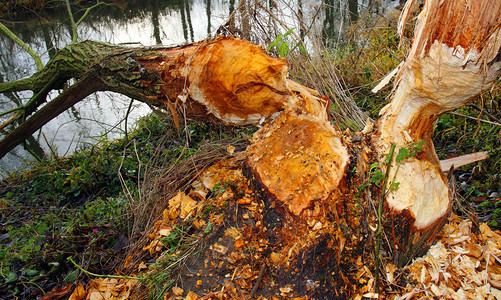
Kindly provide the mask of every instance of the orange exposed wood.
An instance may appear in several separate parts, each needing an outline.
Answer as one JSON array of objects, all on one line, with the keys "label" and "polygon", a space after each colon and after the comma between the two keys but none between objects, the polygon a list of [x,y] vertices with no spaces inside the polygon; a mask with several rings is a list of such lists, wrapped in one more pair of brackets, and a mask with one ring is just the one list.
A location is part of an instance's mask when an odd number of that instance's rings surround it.
[{"label": "orange exposed wood", "polygon": [[253,143],[247,150],[248,156],[246,162],[257,182],[262,186],[266,193],[283,205],[291,212],[296,215],[300,215],[305,209],[309,208],[313,210],[315,201],[324,201],[334,190],[339,188],[349,161],[349,156],[346,148],[343,143],[341,134],[333,129],[329,123],[318,120],[309,115],[284,114],[270,125],[257,132],[253,138]]},{"label": "orange exposed wood", "polygon": [[260,47],[240,39],[229,37],[219,37],[213,40],[201,42],[183,47],[169,49],[155,50],[162,55],[145,58],[137,58],[143,68],[160,75],[161,80],[157,87],[163,95],[159,101],[183,111],[188,117],[236,125],[257,124],[274,117],[286,109],[297,109],[308,112],[314,115],[326,118],[326,110],[317,92],[302,86],[287,79],[288,71],[288,63],[284,58],[272,58]]},{"label": "orange exposed wood", "polygon": [[[469,52],[486,52],[487,57],[485,62],[491,61],[497,54],[496,48],[498,49],[501,42],[499,38],[499,31],[501,24],[501,1],[494,1],[465,0],[463,1],[426,1],[422,11],[419,17],[420,21],[417,27],[413,45],[409,57],[411,59],[414,55],[423,56],[428,55],[432,45],[435,41],[451,48],[455,48],[459,55],[463,55]],[[410,11],[410,7],[414,4],[415,0],[407,2],[402,19],[403,24],[406,21]]]},{"label": "orange exposed wood", "polygon": [[264,52],[262,48],[237,39],[221,39],[216,43],[210,43],[201,47],[197,51],[191,63],[187,68],[189,72],[190,94],[195,101],[205,104],[210,112],[229,123],[236,124],[258,123],[261,118],[270,116],[283,110],[291,94],[286,79],[288,66],[286,60],[272,58]]}]

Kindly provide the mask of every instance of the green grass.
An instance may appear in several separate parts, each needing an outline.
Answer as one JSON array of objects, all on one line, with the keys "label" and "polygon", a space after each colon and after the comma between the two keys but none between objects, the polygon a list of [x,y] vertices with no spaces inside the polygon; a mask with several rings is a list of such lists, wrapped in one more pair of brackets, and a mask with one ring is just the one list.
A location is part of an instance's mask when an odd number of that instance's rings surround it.
[{"label": "green grass", "polygon": [[[193,123],[188,124],[192,134],[190,145],[184,150],[184,136],[176,132],[173,125],[154,114],[137,121],[135,130],[129,135],[129,139],[121,139],[114,141],[102,140],[98,144],[79,151],[68,157],[56,157],[33,163],[30,170],[14,172],[0,183],[0,201],[2,225],[0,235],[3,239],[0,243],[0,299],[11,297],[30,298],[42,295],[47,292],[58,282],[77,280],[76,268],[67,262],[67,257],[71,257],[87,270],[98,273],[112,273],[116,261],[120,259],[123,251],[115,252],[115,244],[119,235],[128,235],[132,221],[130,211],[131,199],[138,199],[139,188],[138,183],[144,176],[149,166],[160,158],[167,163],[187,157],[202,143],[210,130],[209,126]],[[123,193],[124,187],[131,195]]]},{"label": "green grass", "polygon": [[132,211],[140,205],[150,205],[140,202],[141,184],[152,168],[165,171],[171,165],[189,157],[212,140],[242,138],[241,134],[251,135],[253,129],[246,128],[233,130],[226,127],[189,121],[187,128],[191,137],[187,145],[184,131],[178,133],[172,122],[152,113],[136,122],[134,130],[125,138],[112,141],[104,139],[67,157],[52,157],[32,164],[31,169],[16,171],[0,182],[0,201],[2,226],[0,230],[0,283],[0,299],[40,297],[61,282],[72,282],[84,278],[66,258],[71,257],[86,270],[99,274],[112,274],[119,263],[125,259],[125,252],[116,243],[119,236],[128,236],[135,221]]}]

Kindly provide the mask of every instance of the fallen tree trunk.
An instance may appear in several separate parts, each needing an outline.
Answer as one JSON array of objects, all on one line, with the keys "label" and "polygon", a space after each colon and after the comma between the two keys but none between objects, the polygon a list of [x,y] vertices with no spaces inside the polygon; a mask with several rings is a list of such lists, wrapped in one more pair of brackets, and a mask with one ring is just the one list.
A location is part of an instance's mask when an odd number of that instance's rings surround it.
[{"label": "fallen tree trunk", "polygon": [[[183,47],[165,48],[131,49],[90,41],[73,44],[59,51],[43,70],[26,79],[0,84],[0,92],[9,92],[25,90],[32,90],[35,96],[18,113],[19,119],[27,117],[43,104],[48,93],[52,90],[61,88],[69,79],[76,78],[78,82],[92,77],[94,81],[85,83],[86,95],[75,95],[81,91],[69,88],[44,106],[44,111],[52,111],[51,115],[35,113],[26,124],[6,135],[0,142],[0,158],[49,121],[63,111],[93,92],[106,90],[120,93],[153,106],[164,108],[172,113],[176,122],[180,115],[184,117],[233,125],[244,125],[261,123],[275,116],[287,107],[298,107],[326,119],[324,104],[316,92],[286,79],[287,73],[287,62],[282,59],[274,59],[266,55],[263,49],[238,39],[221,37],[211,41],[201,42]],[[304,96],[295,98],[296,93]]]},{"label": "fallen tree trunk", "polygon": [[[214,201],[226,201],[238,209],[239,204],[246,204],[252,221],[228,220],[229,224],[246,227],[243,234],[225,234],[235,251],[219,247],[213,242],[207,257],[221,261],[222,272],[238,271],[247,267],[231,261],[233,255],[245,255],[241,243],[263,250],[249,259],[262,260],[268,267],[268,281],[263,284],[271,295],[278,285],[286,295],[309,295],[315,297],[345,298],[353,296],[353,291],[369,285],[360,281],[364,274],[374,272],[376,285],[381,268],[392,263],[401,266],[427,250],[449,214],[451,206],[451,196],[431,140],[434,123],[440,115],[463,105],[490,85],[501,73],[501,31],[500,27],[501,3],[491,4],[488,0],[471,3],[468,7],[453,0],[426,2],[417,24],[414,44],[398,76],[398,85],[391,103],[382,111],[381,118],[359,133],[340,132],[331,126],[326,117],[325,104],[316,92],[287,79],[287,63],[282,59],[271,58],[259,47],[235,38],[222,38],[177,48],[127,49],[95,44],[100,49],[105,49],[105,55],[95,55],[93,60],[85,64],[75,64],[71,72],[60,74],[64,78],[91,71],[106,89],[120,92],[153,105],[164,105],[172,114],[235,125],[267,123],[254,136],[248,149],[239,157],[220,163],[201,176],[203,190],[193,189],[192,198],[182,214],[164,218],[163,223],[186,218],[198,203],[210,201],[204,196],[219,183],[232,182],[234,187],[232,195]],[[40,91],[49,81],[42,72],[31,79],[19,82],[18,86]],[[251,188],[262,196],[246,198],[234,191],[250,191]],[[13,85],[0,85],[0,91],[14,91]],[[0,144],[0,154],[5,154],[4,141],[12,137],[7,136]],[[220,231],[232,229],[219,220]],[[172,206],[179,205],[180,197],[172,200]],[[363,265],[370,266],[372,270],[359,271]],[[406,5],[406,12],[410,11],[411,2]],[[158,242],[146,250],[158,247]]]}]

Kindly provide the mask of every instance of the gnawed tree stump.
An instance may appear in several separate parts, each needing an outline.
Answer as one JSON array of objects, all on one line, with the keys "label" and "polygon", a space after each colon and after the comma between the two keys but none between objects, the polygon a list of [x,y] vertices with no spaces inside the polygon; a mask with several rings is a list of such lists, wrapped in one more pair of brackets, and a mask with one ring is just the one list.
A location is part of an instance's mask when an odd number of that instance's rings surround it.
[{"label": "gnawed tree stump", "polygon": [[[394,143],[399,147],[405,147],[420,140],[424,142],[423,152],[414,157],[404,160],[398,168],[393,167],[390,178],[401,185],[397,189],[389,192],[386,198],[386,206],[391,216],[391,225],[387,227],[394,229],[396,245],[400,265],[405,264],[417,254],[423,254],[446,219],[451,208],[451,195],[447,187],[447,180],[440,167],[431,136],[436,120],[443,114],[457,109],[488,88],[498,78],[501,71],[501,18],[501,2],[479,1],[464,3],[456,1],[426,1],[416,26],[415,38],[407,58],[397,76],[398,87],[390,104],[383,108],[373,136],[374,148],[381,156],[388,152],[390,143]],[[408,1],[402,15],[400,31],[403,27],[414,1]]]},{"label": "gnawed tree stump", "polygon": [[343,144],[341,133],[337,131],[326,121],[320,120],[309,114],[298,114],[294,112],[282,114],[269,125],[255,134],[246,152],[246,163],[254,182],[261,186],[265,195],[283,205],[294,215],[300,215],[304,214],[306,219],[321,214],[321,207],[327,198],[333,194],[334,190],[347,185],[340,183],[344,178],[350,160],[347,148]]}]

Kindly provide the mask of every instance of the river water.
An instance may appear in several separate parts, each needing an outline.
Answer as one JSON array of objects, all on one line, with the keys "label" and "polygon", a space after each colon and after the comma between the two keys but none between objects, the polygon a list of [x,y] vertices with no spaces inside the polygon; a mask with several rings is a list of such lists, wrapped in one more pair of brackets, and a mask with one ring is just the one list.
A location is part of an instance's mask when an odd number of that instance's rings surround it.
[{"label": "river water", "polygon": [[[165,45],[177,45],[201,40],[214,35],[217,29],[226,22],[231,12],[236,8],[238,0],[177,0],[165,1],[143,0],[132,0],[109,6],[102,6],[93,10],[78,27],[78,41],[93,40],[134,46]],[[35,158],[31,153],[40,156],[54,154],[62,156],[70,154],[77,149],[106,138],[111,139],[124,135],[126,111],[132,101],[129,97],[109,92],[99,92],[88,97],[47,124],[40,130],[27,140],[25,144],[17,147],[0,160],[0,179],[15,170],[26,167]],[[398,1],[386,0],[299,0],[290,2],[300,6],[307,22],[315,15],[316,27],[324,28],[327,38],[338,42],[345,28],[352,22],[357,20],[359,13],[367,9],[390,9],[398,5]],[[42,57],[45,64],[55,52],[71,42],[71,30],[66,9],[62,8],[42,17],[27,21],[14,23],[5,23],[8,27]],[[9,38],[0,33],[0,81],[10,81],[28,77],[37,70],[30,56]],[[5,111],[24,103],[33,95],[30,91],[0,95],[0,112]],[[134,120],[149,113],[150,109],[145,105],[134,100],[127,122],[129,130],[133,125]],[[53,92],[48,98],[54,97],[58,94]],[[4,120],[9,116],[2,116],[0,122]],[[74,11],[78,18],[79,12]]]}]

